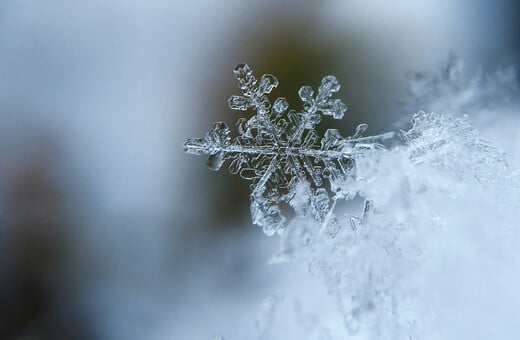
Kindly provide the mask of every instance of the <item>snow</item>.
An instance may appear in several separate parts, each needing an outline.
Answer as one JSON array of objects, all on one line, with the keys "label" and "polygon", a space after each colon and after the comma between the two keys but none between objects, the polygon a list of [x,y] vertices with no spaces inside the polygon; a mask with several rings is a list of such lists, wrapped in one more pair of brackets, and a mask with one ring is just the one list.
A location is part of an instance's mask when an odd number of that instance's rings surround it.
[{"label": "snow", "polygon": [[[248,167],[253,170],[252,207],[253,222],[262,226],[268,235],[278,232],[283,247],[271,262],[299,264],[323,283],[330,300],[321,298],[323,313],[310,314],[304,322],[301,313],[302,305],[314,305],[316,301],[304,287],[295,300],[297,307],[280,315],[292,302],[280,295],[273,295],[263,302],[255,334],[258,339],[282,339],[304,333],[307,339],[336,339],[348,336],[353,339],[511,339],[520,333],[520,325],[514,320],[520,311],[519,277],[520,255],[516,250],[520,241],[516,223],[520,204],[520,179],[518,170],[508,164],[507,157],[500,149],[482,138],[469,115],[419,111],[411,119],[411,128],[361,142],[366,125],[360,125],[353,137],[342,138],[337,130],[327,130],[319,148],[315,126],[322,120],[315,112],[329,105],[330,94],[340,89],[334,77],[325,77],[315,100],[311,87],[302,87],[299,94],[305,106],[296,119],[279,118],[288,105],[272,111],[266,95],[279,83],[274,76],[267,76],[266,90],[259,90],[249,68],[243,65],[237,77],[245,97],[231,97],[230,107],[237,110],[256,109],[257,115],[241,122],[240,135],[232,144],[228,127],[218,122],[205,139],[189,140],[185,145],[187,151],[196,154],[222,155],[216,170],[228,159],[233,159],[232,172],[237,173]],[[480,75],[464,78],[460,62],[453,58],[448,64],[446,76],[438,77],[421,73],[411,75],[409,106],[422,104],[426,108],[448,108],[460,113],[461,109],[477,112],[476,117],[490,107],[499,107],[516,93],[516,80],[510,70],[487,77]],[[364,215],[356,217],[345,213],[345,208],[335,207],[338,200],[354,201],[362,197],[365,201]],[[282,229],[285,220],[278,205],[285,201],[296,213]],[[375,140],[397,139],[393,145],[383,146]],[[343,114],[332,114],[334,118],[342,118]]]}]

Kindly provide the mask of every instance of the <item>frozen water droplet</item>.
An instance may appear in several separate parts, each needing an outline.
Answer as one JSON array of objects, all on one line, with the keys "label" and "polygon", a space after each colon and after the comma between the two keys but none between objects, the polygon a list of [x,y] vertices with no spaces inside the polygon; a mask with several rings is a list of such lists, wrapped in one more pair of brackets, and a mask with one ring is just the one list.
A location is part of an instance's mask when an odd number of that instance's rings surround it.
[{"label": "frozen water droplet", "polygon": [[225,156],[223,152],[219,152],[217,153],[209,156],[208,160],[207,161],[207,165],[210,170],[216,171],[220,169],[223,164],[225,160]]}]

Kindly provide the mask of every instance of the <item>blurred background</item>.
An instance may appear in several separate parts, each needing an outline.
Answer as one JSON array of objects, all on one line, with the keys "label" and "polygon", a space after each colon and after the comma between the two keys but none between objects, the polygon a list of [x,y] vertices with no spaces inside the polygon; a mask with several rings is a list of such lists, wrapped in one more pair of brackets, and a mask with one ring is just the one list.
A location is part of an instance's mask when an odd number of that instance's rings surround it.
[{"label": "blurred background", "polygon": [[214,121],[223,120],[233,126],[238,116],[227,108],[227,97],[238,92],[232,70],[237,63],[247,62],[259,76],[270,72],[281,81],[275,96],[285,96],[294,107],[300,107],[296,92],[301,85],[317,86],[324,75],[335,74],[343,85],[339,96],[350,108],[342,122],[331,122],[347,136],[360,123],[369,123],[368,133],[386,132],[412,113],[400,103],[407,95],[406,73],[410,70],[438,70],[454,52],[466,63],[485,70],[520,63],[520,5],[515,0],[439,1],[414,0],[240,1],[93,0],[85,1],[57,1],[1,0],[0,13],[0,339],[209,339],[218,334],[244,339],[250,328],[261,327],[262,322],[251,320],[264,298],[303,279],[313,285],[312,278],[287,265],[266,265],[278,247],[276,237],[268,238],[250,222],[248,184],[224,172],[208,172],[203,159],[184,154],[182,144],[186,138],[203,136]]}]

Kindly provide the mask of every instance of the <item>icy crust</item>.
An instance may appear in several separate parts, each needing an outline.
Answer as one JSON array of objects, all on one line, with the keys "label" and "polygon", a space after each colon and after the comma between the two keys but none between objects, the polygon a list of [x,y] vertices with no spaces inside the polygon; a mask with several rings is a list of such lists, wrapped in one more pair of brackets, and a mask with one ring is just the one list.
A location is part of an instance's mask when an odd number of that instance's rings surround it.
[{"label": "icy crust", "polygon": [[[251,182],[251,214],[253,223],[261,226],[268,236],[282,230],[287,221],[280,205],[289,204],[300,217],[309,217],[322,224],[324,228],[334,228],[337,221],[333,211],[338,200],[350,200],[354,194],[342,184],[355,174],[354,157],[367,150],[381,148],[381,142],[393,137],[394,133],[363,137],[367,124],[360,124],[353,136],[343,137],[337,129],[328,129],[321,138],[315,128],[327,116],[337,119],[342,119],[348,107],[340,100],[331,97],[341,88],[335,76],[324,76],[317,91],[309,86],[302,86],[298,93],[302,103],[302,109],[289,109],[289,104],[285,98],[277,97],[272,104],[267,95],[279,85],[276,76],[265,74],[258,81],[247,64],[239,64],[233,71],[243,95],[232,95],[228,101],[230,109],[241,111],[253,110],[254,114],[250,118],[240,117],[236,124],[238,136],[232,139],[230,129],[225,122],[216,122],[205,137],[189,139],[184,144],[186,152],[199,155],[208,155],[208,168],[218,171],[227,161],[229,171]],[[297,195],[306,199],[294,198],[298,192],[303,194]]]},{"label": "icy crust", "polygon": [[[492,238],[491,250],[484,244],[477,250],[493,257],[495,253],[515,249],[518,239],[515,223],[516,209],[520,208],[520,187],[518,173],[508,166],[503,154],[489,143],[482,140],[467,118],[449,118],[439,114],[421,112],[414,115],[411,129],[399,133],[403,144],[390,150],[377,149],[355,156],[356,174],[348,185],[354,192],[366,198],[371,204],[370,213],[356,224],[338,223],[334,233],[324,232],[319,225],[305,218],[293,219],[282,236],[283,244],[281,252],[273,261],[294,261],[302,263],[314,274],[323,279],[330,294],[336,297],[338,311],[343,315],[345,328],[351,337],[357,339],[440,339],[451,338],[436,314],[427,305],[430,294],[440,293],[435,283],[438,278],[429,270],[444,261],[458,263],[459,248],[473,247],[472,238],[480,240]],[[455,273],[446,271],[447,277],[457,277]],[[452,259],[445,258],[451,251]]]}]

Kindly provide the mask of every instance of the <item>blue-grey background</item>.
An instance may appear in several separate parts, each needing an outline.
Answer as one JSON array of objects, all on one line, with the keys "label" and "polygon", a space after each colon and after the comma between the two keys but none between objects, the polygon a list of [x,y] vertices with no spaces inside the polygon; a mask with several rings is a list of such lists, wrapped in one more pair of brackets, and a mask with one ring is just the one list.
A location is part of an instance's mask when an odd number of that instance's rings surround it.
[{"label": "blue-grey background", "polygon": [[333,122],[347,135],[358,123],[369,122],[369,133],[384,132],[410,114],[398,103],[407,95],[405,74],[409,70],[437,70],[454,52],[468,64],[487,69],[520,63],[520,9],[514,0],[474,1],[379,0],[369,1],[208,1],[123,0],[53,1],[1,0],[0,5],[0,338],[63,339],[204,339],[244,327],[264,297],[294,281],[293,269],[265,264],[277,248],[276,238],[268,238],[249,222],[248,184],[227,174],[208,172],[202,159],[184,154],[182,144],[186,138],[202,136],[216,119],[232,123],[239,117],[227,108],[227,96],[238,93],[232,73],[235,64],[246,61],[257,74],[274,73],[281,83],[275,94],[285,96],[297,107],[296,91],[301,84],[317,86],[323,75],[335,74],[344,86],[339,95],[350,108],[343,122]]}]

